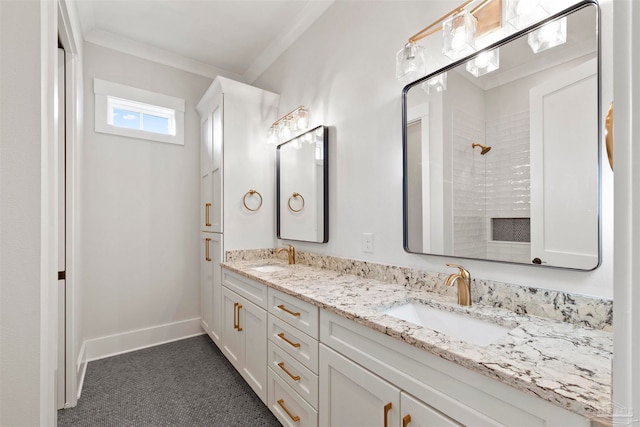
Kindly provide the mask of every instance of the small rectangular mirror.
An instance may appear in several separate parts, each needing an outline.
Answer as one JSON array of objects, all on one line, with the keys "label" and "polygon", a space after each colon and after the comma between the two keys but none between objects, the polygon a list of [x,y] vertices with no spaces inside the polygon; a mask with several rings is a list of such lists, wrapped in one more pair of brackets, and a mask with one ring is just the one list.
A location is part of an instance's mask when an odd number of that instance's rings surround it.
[{"label": "small rectangular mirror", "polygon": [[600,180],[600,110],[599,7],[593,2],[583,2],[547,20],[405,87],[403,94],[404,204],[404,247],[408,252],[588,270],[596,269],[600,261],[599,202]]},{"label": "small rectangular mirror", "polygon": [[318,126],[277,147],[277,238],[282,239],[322,243],[328,243],[328,128],[324,126]]}]

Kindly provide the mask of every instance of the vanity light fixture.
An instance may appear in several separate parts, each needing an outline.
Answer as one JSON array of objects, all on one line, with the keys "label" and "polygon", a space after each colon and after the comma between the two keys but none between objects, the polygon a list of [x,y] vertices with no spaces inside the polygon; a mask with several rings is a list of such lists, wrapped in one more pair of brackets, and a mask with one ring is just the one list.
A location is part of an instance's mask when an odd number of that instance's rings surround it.
[{"label": "vanity light fixture", "polygon": [[424,48],[416,43],[417,42],[441,30],[443,31],[443,47],[442,52],[450,58],[457,59],[469,54],[475,52],[475,42],[477,38],[501,27],[502,23],[502,0],[468,0],[410,37],[405,45],[396,55],[396,76],[400,81],[407,82],[413,81],[426,74],[426,65],[424,57]]},{"label": "vanity light fixture", "polygon": [[267,133],[267,141],[271,144],[276,144],[290,139],[293,135],[298,133],[307,129],[309,125],[309,113],[305,106],[301,106],[286,114],[273,122]]},{"label": "vanity light fixture", "polygon": [[427,80],[421,84],[421,87],[428,95],[432,93],[443,92],[447,87],[447,71],[438,75]]},{"label": "vanity light fixture", "polygon": [[534,53],[537,53],[565,43],[567,40],[567,18],[565,17],[550,22],[533,32],[529,33],[528,38],[528,43]]},{"label": "vanity light fixture", "polygon": [[522,29],[549,16],[552,8],[552,2],[557,0],[506,0],[506,8],[505,19],[516,29]]},{"label": "vanity light fixture", "polygon": [[466,70],[471,74],[476,77],[478,77],[496,70],[499,68],[499,49],[497,48],[492,50],[483,52],[479,54],[474,58],[466,63]]}]

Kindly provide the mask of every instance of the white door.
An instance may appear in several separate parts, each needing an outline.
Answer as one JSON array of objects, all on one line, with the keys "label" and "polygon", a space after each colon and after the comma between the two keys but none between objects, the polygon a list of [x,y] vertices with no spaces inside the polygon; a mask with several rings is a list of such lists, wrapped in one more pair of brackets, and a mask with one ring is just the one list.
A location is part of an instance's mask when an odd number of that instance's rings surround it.
[{"label": "white door", "polygon": [[211,239],[209,253],[212,260],[210,263],[210,269],[209,273],[211,277],[211,302],[210,335],[216,345],[221,348],[222,312],[222,278],[221,263],[223,260],[223,235],[219,233],[207,233]]},{"label": "white door", "polygon": [[402,391],[401,400],[401,421],[403,427],[427,427],[431,426],[450,427],[460,427],[463,425],[458,423],[444,414],[407,394]]},{"label": "white door", "polygon": [[212,243],[211,238],[214,233],[201,232],[201,319],[201,326],[211,337],[212,323],[213,298],[212,294],[213,288],[213,268]]},{"label": "white door", "polygon": [[598,119],[597,64],[595,58],[530,90],[531,112],[531,254],[532,262],[588,270],[598,266]]},{"label": "white door", "polygon": [[65,357],[66,341],[66,283],[65,279],[66,271],[66,214],[66,197],[65,144],[65,113],[66,109],[65,96],[65,50],[58,48],[58,85],[57,89],[58,105],[58,251],[57,255],[58,263],[58,286],[57,293],[58,311],[57,369],[56,380],[57,384],[56,397],[57,410],[64,408],[66,400],[66,361]]},{"label": "white door", "polygon": [[267,314],[265,310],[246,300],[242,299],[241,303],[242,307],[238,310],[238,324],[242,331],[244,340],[243,365],[241,373],[247,382],[264,403],[266,404],[267,394]]},{"label": "white door", "polygon": [[400,390],[382,379],[321,344],[320,349],[319,390],[319,426],[336,427],[399,427],[400,409]]},{"label": "white door", "polygon": [[244,338],[242,332],[242,327],[238,327],[238,311],[242,309],[241,297],[234,292],[225,287],[222,287],[222,334],[223,352],[227,358],[238,371],[242,370],[242,365],[244,357]]}]

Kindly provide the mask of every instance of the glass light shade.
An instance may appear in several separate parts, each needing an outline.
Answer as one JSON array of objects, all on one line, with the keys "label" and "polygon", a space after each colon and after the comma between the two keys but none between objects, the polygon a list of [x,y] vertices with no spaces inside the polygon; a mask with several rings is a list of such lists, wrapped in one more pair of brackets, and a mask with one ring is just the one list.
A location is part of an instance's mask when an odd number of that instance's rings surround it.
[{"label": "glass light shade", "polygon": [[443,23],[443,48],[442,52],[448,57],[455,60],[475,52],[475,37],[477,21],[475,17],[467,10],[463,10],[450,18]]},{"label": "glass light shade", "polygon": [[506,0],[506,9],[505,18],[514,28],[521,29],[531,25],[549,16],[550,8],[550,0]]},{"label": "glass light shade", "polygon": [[271,126],[267,132],[267,142],[274,145],[278,143],[278,133],[276,127],[272,126]]},{"label": "glass light shade", "polygon": [[447,89],[447,71],[436,76],[431,78],[424,82],[421,86],[426,93],[429,94],[433,93],[442,92]]},{"label": "glass light shade", "polygon": [[546,24],[537,30],[528,35],[528,43],[534,53],[538,53],[545,50],[565,43],[567,39],[567,19],[565,17]]},{"label": "glass light shade", "polygon": [[416,43],[409,42],[400,50],[396,53],[396,78],[402,82],[408,83],[414,81],[423,76],[426,72],[426,63],[424,57],[424,48]]},{"label": "glass light shade", "polygon": [[281,141],[285,141],[291,138],[292,134],[291,123],[287,120],[282,120],[278,125],[278,130],[279,138]]},{"label": "glass light shade", "polygon": [[296,113],[294,120],[295,120],[296,129],[299,130],[305,130],[308,128],[309,122],[309,114],[307,110],[303,108],[300,108]]},{"label": "glass light shade", "polygon": [[466,69],[468,72],[476,77],[478,77],[496,70],[499,68],[499,49],[496,48],[492,50],[483,52],[477,55],[477,56],[466,63]]}]

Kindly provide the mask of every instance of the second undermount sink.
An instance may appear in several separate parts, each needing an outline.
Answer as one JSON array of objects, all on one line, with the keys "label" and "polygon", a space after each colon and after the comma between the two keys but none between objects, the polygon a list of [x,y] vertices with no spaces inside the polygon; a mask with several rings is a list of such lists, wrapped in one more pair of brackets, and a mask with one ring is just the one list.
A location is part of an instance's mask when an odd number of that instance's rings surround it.
[{"label": "second undermount sink", "polygon": [[264,272],[266,273],[270,272],[274,272],[286,270],[286,268],[284,267],[273,265],[266,265],[262,266],[254,267],[252,269],[260,272]]},{"label": "second undermount sink", "polygon": [[496,341],[506,335],[512,328],[507,327],[496,324],[489,321],[481,320],[462,313],[452,312],[436,308],[420,303],[412,302],[385,310],[384,314],[422,326],[475,345],[486,346]]}]

